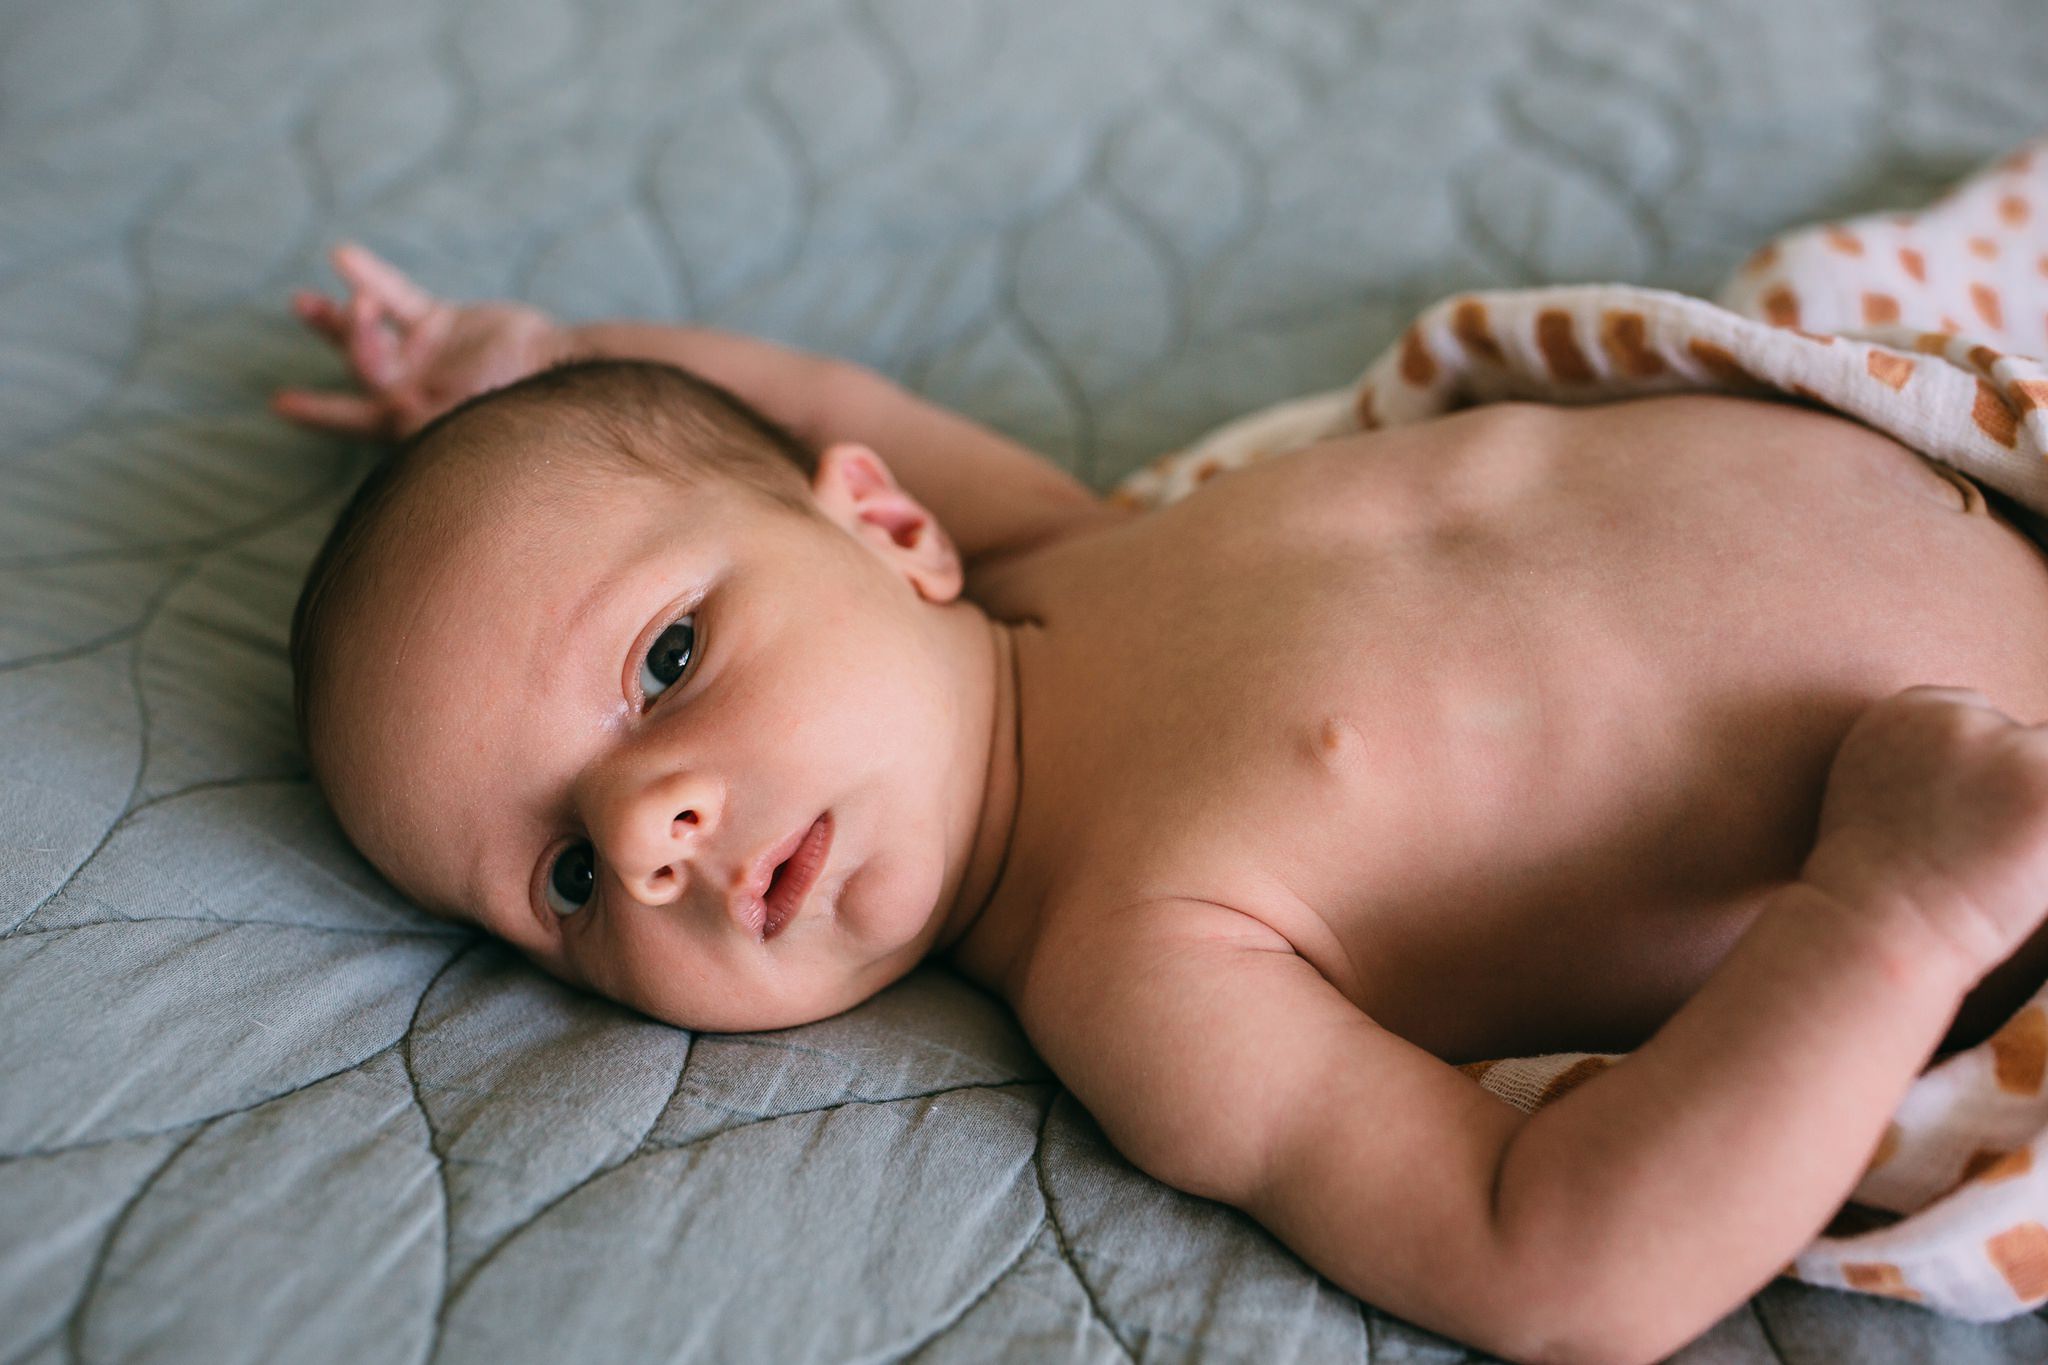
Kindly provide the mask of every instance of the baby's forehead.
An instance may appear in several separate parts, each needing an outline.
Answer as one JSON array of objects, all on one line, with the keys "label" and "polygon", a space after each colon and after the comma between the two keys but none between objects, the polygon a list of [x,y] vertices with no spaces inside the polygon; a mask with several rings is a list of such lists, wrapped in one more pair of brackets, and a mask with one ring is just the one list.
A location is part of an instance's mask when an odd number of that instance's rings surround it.
[{"label": "baby's forehead", "polygon": [[[670,503],[671,492],[625,474],[588,467],[564,475],[559,461],[544,456],[511,462],[481,478],[471,471],[429,475],[389,510],[378,533],[363,546],[350,615],[358,624],[421,613],[463,619],[552,595],[599,571],[597,555],[630,525],[644,526],[651,507],[658,505],[677,545],[721,523],[725,513],[709,498]],[[513,600],[494,590],[500,587],[520,589]]]},{"label": "baby's forehead", "polygon": [[492,441],[477,439],[427,453],[398,500],[403,522],[443,531],[501,522],[508,518],[593,509],[643,490],[650,476],[616,455],[594,451],[577,443],[531,439]]},{"label": "baby's forehead", "polygon": [[730,527],[760,512],[812,510],[799,492],[804,478],[791,467],[781,481],[730,453],[681,436],[648,419],[627,413],[607,414],[601,434],[594,434],[580,409],[563,409],[558,401],[528,399],[510,410],[481,413],[415,452],[425,463],[409,492],[415,505],[408,520],[432,542],[462,528],[502,536],[517,526],[559,531],[570,518],[615,518],[653,503],[675,512],[677,529]]}]

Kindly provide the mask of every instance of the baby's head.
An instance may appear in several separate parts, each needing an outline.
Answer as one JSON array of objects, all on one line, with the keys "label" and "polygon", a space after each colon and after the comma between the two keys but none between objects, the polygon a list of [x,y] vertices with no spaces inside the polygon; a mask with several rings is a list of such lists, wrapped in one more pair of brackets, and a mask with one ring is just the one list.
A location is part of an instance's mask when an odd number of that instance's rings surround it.
[{"label": "baby's head", "polygon": [[480,925],[561,978],[683,1026],[728,1031],[789,1026],[837,1013],[895,981],[947,937],[981,812],[990,741],[988,622],[958,598],[962,568],[946,535],[867,448],[840,444],[815,453],[725,391],[655,363],[600,361],[561,366],[460,406],[424,429],[365,482],[314,562],[291,627],[296,709],[313,774],[351,839],[395,885],[430,912]]}]

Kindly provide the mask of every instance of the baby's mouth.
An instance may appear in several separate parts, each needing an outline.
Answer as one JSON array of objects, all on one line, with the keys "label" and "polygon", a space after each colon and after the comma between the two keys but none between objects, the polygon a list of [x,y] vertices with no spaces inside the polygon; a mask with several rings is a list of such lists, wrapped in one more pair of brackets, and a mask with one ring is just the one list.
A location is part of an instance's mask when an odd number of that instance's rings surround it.
[{"label": "baby's mouth", "polygon": [[766,913],[762,933],[763,940],[774,937],[795,915],[809,890],[816,882],[825,864],[832,838],[832,821],[828,812],[819,816],[809,828],[793,854],[776,868],[763,895]]}]

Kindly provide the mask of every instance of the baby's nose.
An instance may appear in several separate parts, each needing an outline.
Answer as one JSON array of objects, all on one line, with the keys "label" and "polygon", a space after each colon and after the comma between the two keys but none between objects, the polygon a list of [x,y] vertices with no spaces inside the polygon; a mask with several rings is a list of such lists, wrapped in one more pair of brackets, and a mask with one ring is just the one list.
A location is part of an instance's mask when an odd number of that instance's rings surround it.
[{"label": "baby's nose", "polygon": [[723,794],[716,783],[689,774],[671,773],[620,792],[605,813],[604,828],[596,832],[601,857],[608,861],[629,896],[648,905],[673,903],[683,895],[691,867],[698,863],[719,822]]}]

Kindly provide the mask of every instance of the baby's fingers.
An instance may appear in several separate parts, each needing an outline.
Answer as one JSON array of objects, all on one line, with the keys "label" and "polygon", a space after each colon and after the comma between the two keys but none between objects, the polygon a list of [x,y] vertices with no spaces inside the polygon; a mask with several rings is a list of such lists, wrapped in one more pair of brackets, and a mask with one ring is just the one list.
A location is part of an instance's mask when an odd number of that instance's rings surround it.
[{"label": "baby's fingers", "polygon": [[1980,690],[1964,687],[1922,684],[1908,687],[1893,695],[1891,702],[1905,704],[1947,704],[1965,706],[1983,710],[1995,710],[1988,697]]},{"label": "baby's fingers", "polygon": [[359,293],[351,300],[346,328],[348,356],[358,375],[369,388],[380,390],[391,387],[398,377],[399,359],[394,340],[380,317],[377,304],[367,295]]},{"label": "baby's fingers", "polygon": [[371,296],[403,326],[412,326],[425,317],[435,304],[434,297],[421,289],[396,268],[357,244],[345,242],[335,247],[331,255],[334,268],[358,294]]},{"label": "baby's fingers", "polygon": [[312,428],[359,436],[383,436],[389,432],[391,419],[385,405],[376,399],[355,394],[289,389],[279,391],[272,399],[273,410],[287,419]]},{"label": "baby's fingers", "polygon": [[293,312],[312,329],[337,346],[345,346],[347,337],[347,322],[341,308],[334,300],[311,290],[301,290],[294,293],[291,304]]}]

